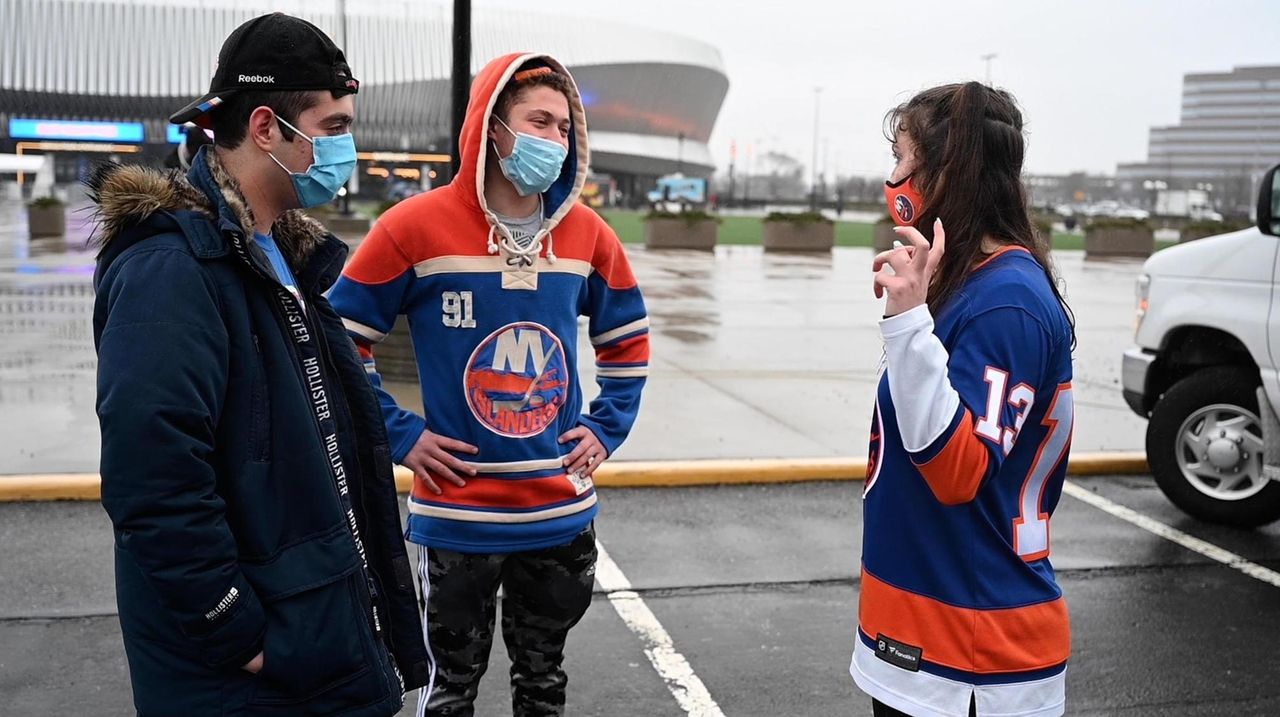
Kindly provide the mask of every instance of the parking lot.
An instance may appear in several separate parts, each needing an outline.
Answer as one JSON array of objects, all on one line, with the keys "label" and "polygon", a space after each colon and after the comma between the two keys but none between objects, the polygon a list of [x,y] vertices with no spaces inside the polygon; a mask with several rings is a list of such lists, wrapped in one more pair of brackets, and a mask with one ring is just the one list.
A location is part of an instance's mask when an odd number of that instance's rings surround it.
[{"label": "parking lot", "polygon": [[[846,673],[856,621],[861,524],[860,483],[851,481],[681,488],[602,489],[598,535],[608,559],[601,559],[596,602],[569,642],[570,714],[589,715],[869,715],[869,704]],[[676,461],[711,458],[802,458],[864,455],[879,351],[868,249],[839,249],[829,256],[771,256],[752,248],[722,248],[716,253],[653,253],[629,246],[653,318],[653,370],[639,424],[615,460]],[[1280,632],[1280,525],[1244,532],[1199,523],[1174,510],[1145,475],[1073,478],[1053,522],[1053,557],[1073,618],[1073,658],[1068,673],[1068,714],[1280,715],[1280,660],[1272,646]],[[114,602],[109,523],[96,502],[0,503],[0,689],[4,715],[131,714],[131,701]],[[61,247],[6,252],[0,267],[0,428],[13,439],[0,444],[0,474],[96,471],[97,437],[93,408],[93,353],[86,326],[92,304],[90,255]],[[1124,406],[1119,393],[1119,355],[1132,339],[1134,262],[1087,262],[1079,252],[1055,256],[1078,320],[1076,453],[1141,449],[1146,424]],[[478,715],[508,715],[505,656],[499,640],[481,693]]]},{"label": "parking lot", "polygon": [[[846,673],[855,627],[861,535],[860,483],[825,483],[671,489],[604,489],[598,533],[610,559],[601,563],[596,601],[568,643],[570,715],[869,715],[869,703]],[[1280,632],[1280,590],[1274,570],[1280,567],[1280,525],[1247,532],[1208,526],[1184,517],[1168,504],[1145,476],[1074,478],[1054,518],[1054,563],[1072,615],[1073,655],[1068,674],[1068,715],[1280,715],[1280,660],[1273,645]],[[0,687],[6,715],[131,714],[130,694],[114,605],[109,524],[95,503],[0,504],[0,575]],[[504,681],[508,664],[499,640],[481,691],[477,715],[511,714]],[[1179,542],[1149,532],[1156,522],[1173,529]],[[1125,519],[1080,499],[1081,494],[1116,512],[1135,511]],[[1238,563],[1229,566],[1186,545]],[[632,590],[621,591],[620,575]]]}]

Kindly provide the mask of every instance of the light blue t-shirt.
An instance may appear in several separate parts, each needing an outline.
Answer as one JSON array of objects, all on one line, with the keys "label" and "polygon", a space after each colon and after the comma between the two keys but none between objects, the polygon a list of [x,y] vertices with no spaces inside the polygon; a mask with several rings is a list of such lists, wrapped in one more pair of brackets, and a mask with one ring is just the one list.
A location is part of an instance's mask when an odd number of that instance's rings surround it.
[{"label": "light blue t-shirt", "polygon": [[272,236],[255,232],[254,236],[255,240],[267,257],[279,282],[288,289],[301,304],[305,305],[297,287],[297,283],[287,262]]}]

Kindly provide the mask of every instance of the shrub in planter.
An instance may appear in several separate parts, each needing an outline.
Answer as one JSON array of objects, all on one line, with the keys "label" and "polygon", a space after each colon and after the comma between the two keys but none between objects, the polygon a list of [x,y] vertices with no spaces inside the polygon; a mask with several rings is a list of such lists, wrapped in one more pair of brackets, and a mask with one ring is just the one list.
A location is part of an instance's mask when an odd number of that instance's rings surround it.
[{"label": "shrub in planter", "polygon": [[676,213],[660,211],[652,211],[644,219],[644,241],[647,249],[686,249],[710,251],[714,249],[717,241],[719,218],[702,211]]},{"label": "shrub in planter", "polygon": [[335,214],[319,219],[328,230],[341,237],[357,237],[362,238],[369,230],[371,226],[371,221],[368,217],[356,214],[346,215]]},{"label": "shrub in planter", "polygon": [[1100,218],[1091,222],[1085,230],[1085,246],[1086,258],[1123,257],[1148,257],[1154,252],[1154,233],[1152,228],[1146,221],[1126,218]]},{"label": "shrub in planter", "polygon": [[1032,215],[1031,218],[1033,227],[1046,243],[1052,245],[1053,223],[1053,217],[1045,215]]},{"label": "shrub in planter", "polygon": [[1248,223],[1237,221],[1193,221],[1180,231],[1179,242],[1184,243],[1208,237],[1240,230],[1252,226]]},{"label": "shrub in planter", "polygon": [[328,203],[302,209],[309,216],[324,224],[327,229],[329,220],[340,215],[335,209],[331,203]]},{"label": "shrub in planter", "polygon": [[29,233],[32,238],[64,236],[66,232],[66,208],[63,202],[55,197],[50,196],[36,199],[27,204]]},{"label": "shrub in planter", "polygon": [[763,248],[767,251],[830,251],[834,245],[834,222],[817,212],[789,213],[774,212],[765,217],[763,221]]}]

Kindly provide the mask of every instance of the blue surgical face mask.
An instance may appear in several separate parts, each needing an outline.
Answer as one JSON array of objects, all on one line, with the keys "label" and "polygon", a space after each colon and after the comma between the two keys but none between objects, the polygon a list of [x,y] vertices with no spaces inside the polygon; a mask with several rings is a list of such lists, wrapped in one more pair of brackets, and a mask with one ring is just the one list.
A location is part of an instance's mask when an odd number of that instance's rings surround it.
[{"label": "blue surgical face mask", "polygon": [[332,201],[350,177],[357,163],[357,155],[353,137],[350,133],[332,136],[308,137],[291,124],[277,116],[277,120],[313,145],[313,163],[305,173],[293,173],[270,152],[271,158],[290,175],[300,206],[304,208],[312,208]]},{"label": "blue surgical face mask", "polygon": [[511,154],[504,158],[500,157],[500,166],[504,175],[514,186],[521,197],[546,192],[559,176],[568,151],[565,147],[556,142],[524,133],[516,133],[499,118],[499,123],[516,138]]}]

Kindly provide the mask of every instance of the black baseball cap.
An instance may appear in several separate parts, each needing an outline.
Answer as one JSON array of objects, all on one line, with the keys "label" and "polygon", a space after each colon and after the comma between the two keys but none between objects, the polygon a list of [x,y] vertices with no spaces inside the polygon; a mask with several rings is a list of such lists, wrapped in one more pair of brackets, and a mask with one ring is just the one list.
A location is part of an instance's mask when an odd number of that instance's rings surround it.
[{"label": "black baseball cap", "polygon": [[174,125],[189,122],[211,129],[209,114],[235,93],[245,90],[291,91],[328,90],[357,93],[360,84],[352,75],[343,53],[326,34],[314,25],[302,19],[280,13],[258,16],[242,24],[229,35],[221,48],[209,92],[169,117]]}]

